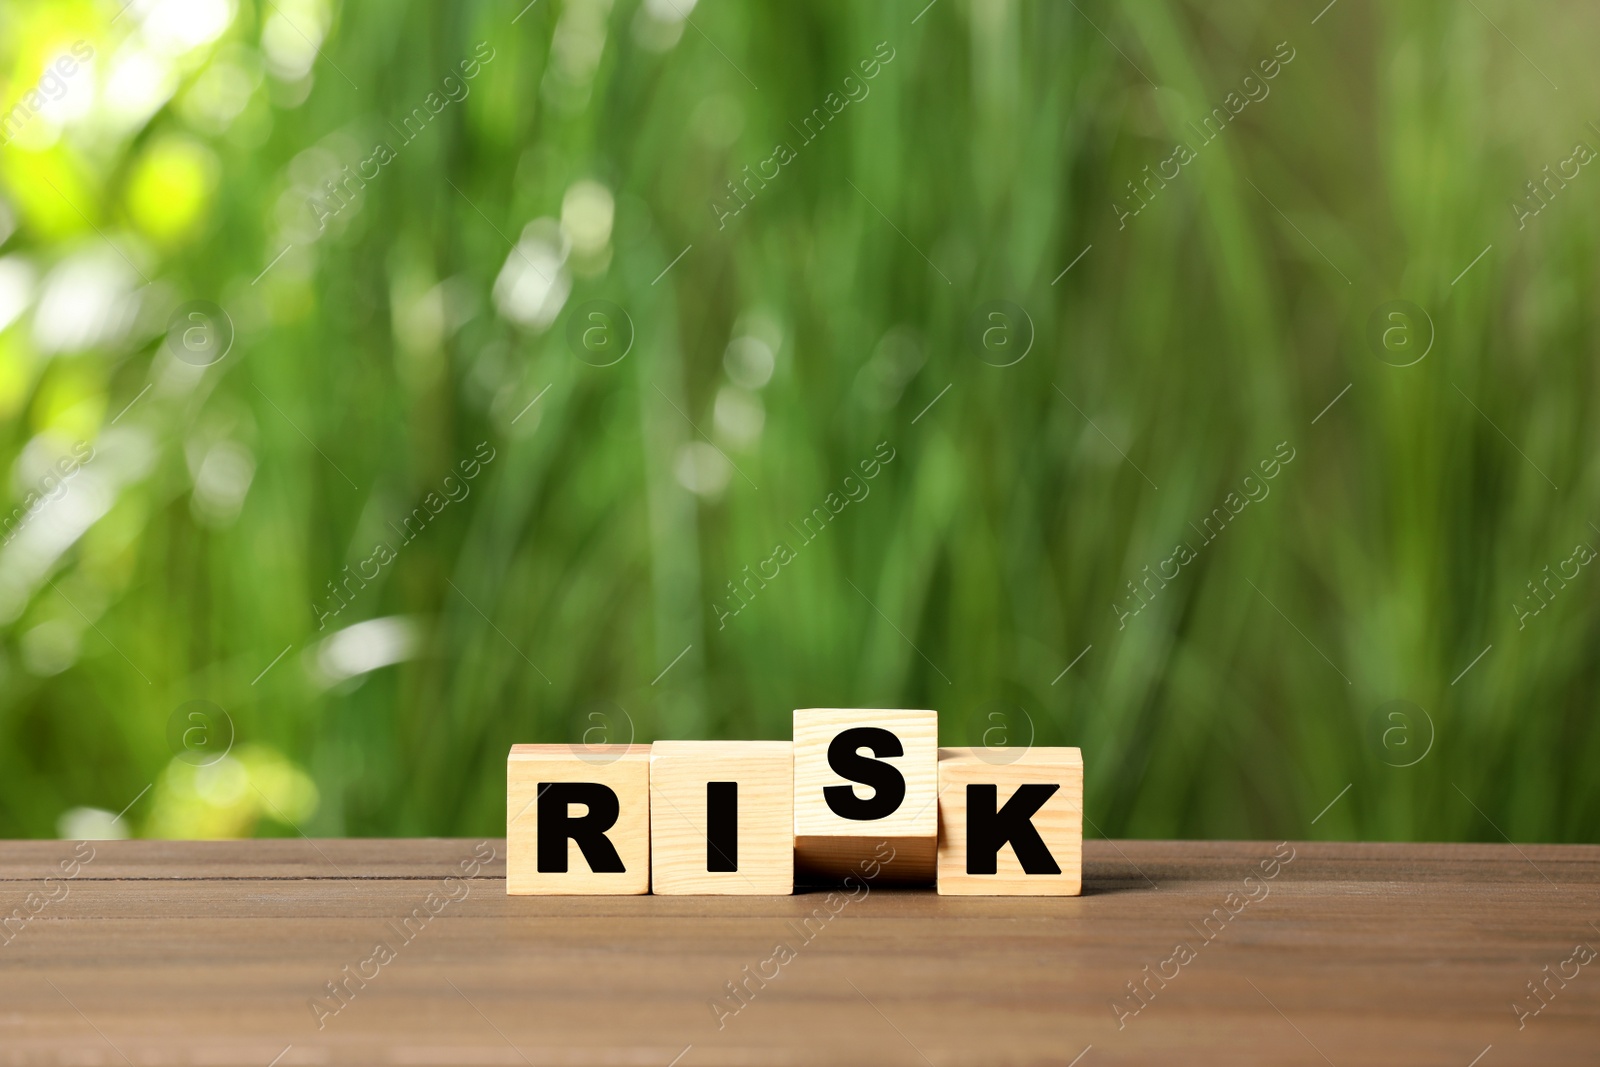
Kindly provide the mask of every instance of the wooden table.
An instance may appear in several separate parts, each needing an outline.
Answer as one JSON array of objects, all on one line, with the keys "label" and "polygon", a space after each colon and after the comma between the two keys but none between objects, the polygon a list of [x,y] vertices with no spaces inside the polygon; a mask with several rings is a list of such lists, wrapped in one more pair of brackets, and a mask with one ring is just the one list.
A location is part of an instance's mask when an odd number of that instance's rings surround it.
[{"label": "wooden table", "polygon": [[[940,898],[931,891],[857,887],[853,896],[507,898],[503,883],[503,840],[294,840],[208,843],[103,842],[65,879],[73,842],[0,843],[0,916],[15,914],[0,939],[0,1064],[449,1064],[680,1064],[1200,1064],[1475,1065],[1600,1064],[1600,961],[1576,963],[1575,946],[1600,950],[1600,847],[1089,841],[1082,898]],[[477,850],[497,856],[467,881],[450,878]],[[344,999],[327,997],[327,982],[347,979]],[[729,982],[744,980],[744,1000],[725,999]]]}]

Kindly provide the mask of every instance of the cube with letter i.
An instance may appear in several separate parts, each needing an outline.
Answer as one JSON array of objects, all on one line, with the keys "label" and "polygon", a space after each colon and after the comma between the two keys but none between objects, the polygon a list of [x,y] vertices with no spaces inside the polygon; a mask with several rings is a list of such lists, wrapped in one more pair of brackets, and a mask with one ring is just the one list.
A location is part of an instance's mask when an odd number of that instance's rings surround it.
[{"label": "cube with letter i", "polygon": [[939,750],[939,835],[937,892],[942,895],[1077,895],[1081,894],[1083,767],[1080,749],[1064,747],[1041,748],[947,748]]},{"label": "cube with letter i", "polygon": [[650,759],[652,891],[657,894],[753,895],[788,895],[794,886],[793,815],[793,745],[787,741],[658,741],[653,745]]},{"label": "cube with letter i", "polygon": [[511,747],[507,768],[507,893],[514,895],[563,895],[645,894],[650,890],[650,745],[583,746],[518,744]]},{"label": "cube with letter i", "polygon": [[851,874],[860,875],[861,865],[872,860],[883,841],[893,850],[876,881],[885,884],[929,884],[935,877],[937,836],[937,714],[926,710],[808,709],[794,711],[794,846],[797,877],[835,881]]}]

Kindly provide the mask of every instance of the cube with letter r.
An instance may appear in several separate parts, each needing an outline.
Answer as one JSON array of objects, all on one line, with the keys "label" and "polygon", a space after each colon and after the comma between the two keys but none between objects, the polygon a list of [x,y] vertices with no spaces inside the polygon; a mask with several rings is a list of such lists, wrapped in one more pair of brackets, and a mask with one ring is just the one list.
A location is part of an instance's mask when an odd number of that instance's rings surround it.
[{"label": "cube with letter r", "polygon": [[507,768],[507,893],[513,895],[589,895],[649,893],[650,884],[650,745],[583,746],[518,744],[511,747]]},{"label": "cube with letter r", "polygon": [[876,879],[879,884],[928,884],[934,879],[937,835],[937,714],[929,710],[807,709],[794,711],[794,821],[796,878],[811,881],[836,881],[853,874],[860,878],[863,864],[871,861],[883,843],[891,850]]},{"label": "cube with letter r", "polygon": [[1083,767],[1080,749],[1063,747],[1029,748],[944,748],[939,750],[939,834],[937,891],[942,895],[1077,895],[1081,894]]}]

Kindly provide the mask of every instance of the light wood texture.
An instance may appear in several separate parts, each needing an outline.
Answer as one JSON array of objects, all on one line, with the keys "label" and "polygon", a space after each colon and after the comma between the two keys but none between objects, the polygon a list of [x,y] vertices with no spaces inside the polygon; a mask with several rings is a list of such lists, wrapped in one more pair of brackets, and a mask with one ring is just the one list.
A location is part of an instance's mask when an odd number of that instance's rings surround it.
[{"label": "light wood texture", "polygon": [[[937,835],[937,714],[931,710],[807,709],[794,711],[795,857],[797,876],[801,881],[835,881],[861,872],[861,865],[880,852],[880,843],[887,843],[895,857],[878,879],[884,884],[933,884]],[[823,790],[837,786],[850,787],[854,796],[864,800],[877,796],[875,788],[839,775],[830,764],[829,747],[842,731],[858,727],[879,728],[894,735],[903,750],[900,756],[873,757],[899,771],[906,785],[903,799],[888,816],[866,820],[844,818],[830,808]]]},{"label": "light wood texture", "polygon": [[[402,1064],[417,1067],[595,1065],[746,1067],[869,1064],[893,1067],[1068,1064],[1092,1044],[1076,1067],[1146,1064],[1466,1067],[1492,1044],[1476,1067],[1595,1064],[1600,1014],[1600,960],[1583,967],[1521,1030],[1512,1005],[1583,943],[1599,948],[1600,846],[1086,841],[1083,897],[941,897],[928,890],[869,889],[778,897],[507,897],[501,840],[309,840],[298,838],[241,842],[98,842],[63,896],[56,888],[73,841],[0,842],[0,914],[11,914],[32,892],[59,896],[0,947],[0,1065],[204,1064],[231,1067]],[[309,1005],[346,966],[357,966],[431,895],[449,902],[320,1029]],[[1199,955],[1122,1026],[1110,1005],[1170,956],[1178,940],[1195,943]],[[1196,930],[1249,876],[1270,888],[1203,945]],[[733,1015],[713,1012],[736,978],[756,991]],[[762,989],[755,977],[781,941],[796,953]],[[475,856],[488,856],[475,876],[461,876]]]},{"label": "light wood texture", "polygon": [[[939,828],[937,889],[941,895],[1078,895],[1081,891],[1083,766],[1080,749],[1067,747],[991,748],[943,748],[939,750]],[[969,790],[971,786],[995,788],[994,805],[980,815],[1001,812],[1021,787],[1055,788],[1027,821],[1060,873],[1026,873],[1014,844],[1003,845],[994,856],[994,874],[969,872]],[[1019,801],[1032,809],[1031,797],[1025,794]]]},{"label": "light wood texture", "polygon": [[[794,892],[793,802],[793,745],[786,741],[658,741],[651,746],[650,771],[652,892],[659,894],[782,895]],[[719,833],[714,843],[707,835],[715,830],[707,816],[708,783],[734,783],[737,789],[734,846],[727,846],[728,836]],[[736,870],[708,870],[715,859]]]},{"label": "light wood texture", "polygon": [[[647,894],[650,884],[649,745],[596,746],[512,745],[507,761],[507,893],[512,895]],[[624,869],[615,873],[593,870],[576,836],[566,841],[566,872],[539,870],[540,809],[545,808],[559,815],[564,810],[579,823],[590,810],[584,803],[559,804],[562,785],[604,785],[616,795],[616,821],[603,834]],[[541,797],[541,785],[551,786]]]}]

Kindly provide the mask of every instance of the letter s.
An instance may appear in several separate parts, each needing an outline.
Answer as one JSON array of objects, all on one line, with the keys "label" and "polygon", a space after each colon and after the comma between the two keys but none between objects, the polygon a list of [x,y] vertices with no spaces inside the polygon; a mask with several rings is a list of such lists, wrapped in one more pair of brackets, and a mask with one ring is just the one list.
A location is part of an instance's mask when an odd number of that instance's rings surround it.
[{"label": "letter s", "polygon": [[[823,793],[828,807],[840,818],[859,821],[868,821],[886,818],[899,808],[906,794],[906,782],[900,771],[880,758],[903,756],[904,749],[899,738],[888,730],[878,727],[855,727],[841,731],[829,745],[828,762],[831,769],[840,776],[871,787],[876,791],[870,798],[860,798],[851,785],[824,786]],[[858,749],[868,748],[876,758],[862,756]]]}]

